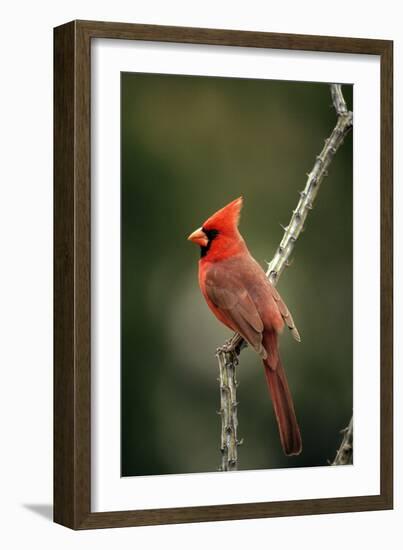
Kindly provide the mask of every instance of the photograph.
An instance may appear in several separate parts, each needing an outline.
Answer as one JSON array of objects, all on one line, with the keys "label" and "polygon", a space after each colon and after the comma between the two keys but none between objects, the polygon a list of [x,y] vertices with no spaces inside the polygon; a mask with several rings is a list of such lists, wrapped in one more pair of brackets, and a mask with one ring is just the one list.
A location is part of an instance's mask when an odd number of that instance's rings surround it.
[{"label": "photograph", "polygon": [[[353,111],[353,83],[337,86],[333,83],[128,72],[121,72],[121,90],[121,477],[218,472],[222,470],[250,470],[321,467],[353,462],[352,436],[353,416],[353,130],[349,128],[336,150],[328,140],[339,118],[334,101],[341,98],[349,114]],[[346,432],[350,431],[349,455],[343,462],[335,460]],[[317,175],[325,163],[329,165],[319,183]]]}]

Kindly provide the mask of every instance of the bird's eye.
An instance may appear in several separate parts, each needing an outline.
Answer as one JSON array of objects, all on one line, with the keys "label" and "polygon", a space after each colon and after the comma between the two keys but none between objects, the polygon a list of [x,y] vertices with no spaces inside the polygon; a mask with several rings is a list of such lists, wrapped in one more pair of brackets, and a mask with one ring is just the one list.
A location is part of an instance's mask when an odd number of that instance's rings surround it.
[{"label": "bird's eye", "polygon": [[219,234],[219,231],[214,229],[208,229],[202,228],[203,231],[206,235],[210,242],[211,241]]}]

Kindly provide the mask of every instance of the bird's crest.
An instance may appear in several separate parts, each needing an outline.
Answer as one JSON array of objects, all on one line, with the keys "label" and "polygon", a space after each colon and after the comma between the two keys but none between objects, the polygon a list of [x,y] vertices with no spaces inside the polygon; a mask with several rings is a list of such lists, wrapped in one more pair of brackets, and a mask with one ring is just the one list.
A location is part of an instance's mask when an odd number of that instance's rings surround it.
[{"label": "bird's crest", "polygon": [[221,232],[230,231],[236,229],[238,225],[241,211],[243,204],[243,197],[241,196],[220,209],[204,222],[203,228],[209,230],[216,230]]}]

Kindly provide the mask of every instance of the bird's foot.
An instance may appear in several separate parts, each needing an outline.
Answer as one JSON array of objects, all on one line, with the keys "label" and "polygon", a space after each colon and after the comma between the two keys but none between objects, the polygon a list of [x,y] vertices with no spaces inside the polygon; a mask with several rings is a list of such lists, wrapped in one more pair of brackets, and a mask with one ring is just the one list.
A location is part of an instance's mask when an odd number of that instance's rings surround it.
[{"label": "bird's foot", "polygon": [[217,354],[222,353],[230,353],[237,352],[240,343],[238,335],[235,335],[228,340],[221,346],[216,350]]}]

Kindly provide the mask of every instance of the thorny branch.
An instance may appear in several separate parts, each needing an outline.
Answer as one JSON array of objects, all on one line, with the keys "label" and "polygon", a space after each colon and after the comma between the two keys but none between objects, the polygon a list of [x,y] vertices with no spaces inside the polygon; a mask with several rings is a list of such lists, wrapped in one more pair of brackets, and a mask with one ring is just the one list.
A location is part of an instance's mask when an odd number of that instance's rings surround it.
[{"label": "thorny branch", "polygon": [[333,465],[349,465],[353,464],[353,416],[350,421],[349,426],[342,431],[343,435],[343,439],[341,444],[336,454],[336,456],[332,464]]},{"label": "thorny branch", "polygon": [[[266,274],[272,284],[276,285],[284,269],[290,265],[290,260],[295,243],[303,230],[306,218],[313,205],[323,179],[327,174],[327,170],[333,158],[353,124],[353,113],[348,110],[339,84],[332,84],[330,88],[333,105],[338,116],[336,124],[329,138],[325,140],[324,148],[316,158],[313,168],[307,175],[307,180],[304,190],[300,192],[300,198],[296,208],[293,212],[288,226],[284,228],[284,235],[276,252],[268,267]],[[235,334],[223,347],[217,349],[217,355],[219,367],[221,431],[221,453],[222,457],[220,470],[225,471],[236,470],[238,465],[238,446],[242,443],[238,438],[237,398],[236,393],[237,384],[236,377],[236,370],[239,355],[246,343],[239,334]]]}]

